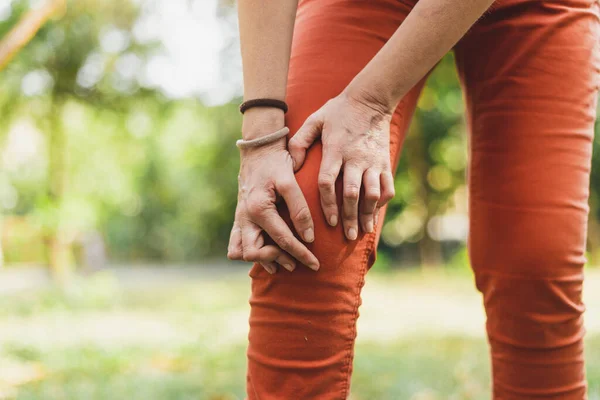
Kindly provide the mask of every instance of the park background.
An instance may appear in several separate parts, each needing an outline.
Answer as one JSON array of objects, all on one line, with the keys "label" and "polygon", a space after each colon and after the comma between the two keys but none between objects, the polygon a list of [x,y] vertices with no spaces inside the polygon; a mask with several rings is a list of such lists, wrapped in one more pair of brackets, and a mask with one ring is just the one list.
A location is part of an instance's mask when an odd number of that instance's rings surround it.
[{"label": "park background", "polygon": [[[0,399],[183,399],[234,400],[243,398],[249,286],[248,264],[227,262],[224,256],[236,201],[238,154],[233,142],[240,137],[241,68],[235,0],[0,0]],[[481,300],[474,288],[465,249],[468,226],[465,180],[467,145],[463,102],[451,53],[435,68],[419,101],[396,177],[396,195],[387,212],[377,262],[364,288],[352,400],[381,399],[489,399],[489,366]],[[600,272],[593,267],[600,264],[600,141],[594,141],[586,287],[590,399],[600,399]]]}]

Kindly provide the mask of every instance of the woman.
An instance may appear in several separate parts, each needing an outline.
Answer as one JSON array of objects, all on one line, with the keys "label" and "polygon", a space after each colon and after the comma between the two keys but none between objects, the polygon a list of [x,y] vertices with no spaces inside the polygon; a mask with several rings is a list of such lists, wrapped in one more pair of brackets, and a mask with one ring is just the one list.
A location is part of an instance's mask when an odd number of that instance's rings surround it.
[{"label": "woman", "polygon": [[428,71],[453,46],[465,96],[470,140],[469,178],[470,220],[469,252],[478,290],[483,294],[492,359],[494,399],[585,399],[586,393],[582,337],[582,287],[590,164],[600,66],[599,35],[599,3],[595,0],[500,0],[492,5],[492,0],[311,0],[269,2],[238,1],[246,100],[258,100],[244,104],[238,203],[229,249],[229,258],[256,262],[251,270],[252,284],[247,383],[248,399],[344,399],[348,397],[361,287],[368,269],[373,263],[386,203],[394,195],[393,174],[413,111]]}]

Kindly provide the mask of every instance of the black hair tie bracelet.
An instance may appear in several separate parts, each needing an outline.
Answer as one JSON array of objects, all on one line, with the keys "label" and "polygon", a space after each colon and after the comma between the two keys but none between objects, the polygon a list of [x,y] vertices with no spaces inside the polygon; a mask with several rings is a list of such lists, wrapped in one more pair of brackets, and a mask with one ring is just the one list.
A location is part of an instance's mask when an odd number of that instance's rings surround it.
[{"label": "black hair tie bracelet", "polygon": [[254,99],[246,101],[241,104],[239,108],[241,113],[244,114],[244,112],[251,108],[258,107],[266,107],[277,108],[281,110],[285,113],[287,113],[288,109],[286,102],[280,100],[265,98],[260,98],[258,99]]}]

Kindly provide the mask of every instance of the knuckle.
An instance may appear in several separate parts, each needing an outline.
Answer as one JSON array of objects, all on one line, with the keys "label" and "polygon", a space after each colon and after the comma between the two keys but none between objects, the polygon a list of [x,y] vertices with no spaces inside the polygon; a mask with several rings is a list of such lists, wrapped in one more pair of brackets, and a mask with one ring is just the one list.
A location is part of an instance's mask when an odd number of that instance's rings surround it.
[{"label": "knuckle", "polygon": [[292,247],[292,239],[285,235],[281,235],[276,238],[275,237],[275,241],[279,246],[280,248],[286,251],[290,250]]},{"label": "knuckle", "polygon": [[257,251],[253,249],[249,249],[243,252],[243,260],[249,262],[256,261],[258,257]]},{"label": "knuckle", "polygon": [[279,192],[286,193],[293,189],[294,185],[294,183],[293,181],[288,179],[284,179],[277,185],[279,190]]},{"label": "knuckle", "polygon": [[297,211],[294,217],[294,220],[301,223],[306,223],[310,222],[311,218],[310,210],[306,207],[302,207],[301,209]]},{"label": "knuckle", "polygon": [[393,199],[395,195],[395,191],[394,189],[390,189],[389,191],[388,189],[382,197],[382,201],[385,203],[386,203]]},{"label": "knuckle", "polygon": [[328,136],[321,139],[323,144],[323,153],[324,157],[335,158],[342,157],[344,153],[343,148],[341,144],[337,142],[338,138],[329,136]]},{"label": "knuckle", "polygon": [[370,188],[372,189],[367,189],[365,193],[365,199],[371,201],[378,201],[380,198],[380,191],[376,188]]},{"label": "knuckle", "polygon": [[344,198],[351,201],[357,201],[359,197],[360,193],[360,188],[355,184],[350,184],[345,187],[344,194]]},{"label": "knuckle", "polygon": [[334,183],[334,179],[332,175],[328,173],[320,173],[318,177],[318,186],[319,188],[324,190],[328,190],[332,188]]},{"label": "knuckle", "polygon": [[352,212],[348,212],[344,213],[344,219],[345,219],[347,223],[355,224],[357,217],[357,213],[353,211]]},{"label": "knuckle", "polygon": [[322,207],[329,209],[331,212],[335,212],[337,209],[337,200],[335,196],[321,196],[321,203]]},{"label": "knuckle", "polygon": [[329,221],[334,215],[338,219],[339,215],[343,213],[343,210],[341,210],[336,206],[338,205],[332,205],[325,207],[324,208],[324,213]]},{"label": "knuckle", "polygon": [[344,225],[346,228],[355,227],[357,226],[357,221],[356,217],[346,217],[344,220]]},{"label": "knuckle", "polygon": [[257,217],[261,215],[267,210],[269,206],[268,201],[264,199],[254,198],[255,199],[250,199],[247,204],[247,210],[249,215],[255,217]]},{"label": "knuckle", "polygon": [[345,208],[343,211],[343,218],[347,221],[349,221],[354,222],[357,218],[358,214],[357,216],[358,210],[354,207],[350,208]]}]

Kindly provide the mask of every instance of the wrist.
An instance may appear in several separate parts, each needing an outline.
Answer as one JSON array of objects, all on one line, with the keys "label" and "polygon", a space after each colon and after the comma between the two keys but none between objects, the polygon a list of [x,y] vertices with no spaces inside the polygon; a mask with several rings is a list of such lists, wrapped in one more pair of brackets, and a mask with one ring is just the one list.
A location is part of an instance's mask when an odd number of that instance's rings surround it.
[{"label": "wrist", "polygon": [[274,132],[284,127],[285,125],[285,118],[284,113],[282,110],[274,108],[256,107],[248,110],[244,113],[242,127],[242,136],[244,140],[252,140]]},{"label": "wrist", "polygon": [[270,154],[275,153],[282,151],[287,151],[287,137],[282,137],[282,138],[267,144],[256,147],[251,147],[243,149],[240,149],[240,155],[242,159],[249,159],[262,158]]},{"label": "wrist", "polygon": [[377,112],[383,115],[391,115],[394,111],[399,101],[388,89],[372,83],[366,84],[362,82],[358,75],[346,88],[343,93],[343,94],[352,101],[357,102],[372,109]]}]

